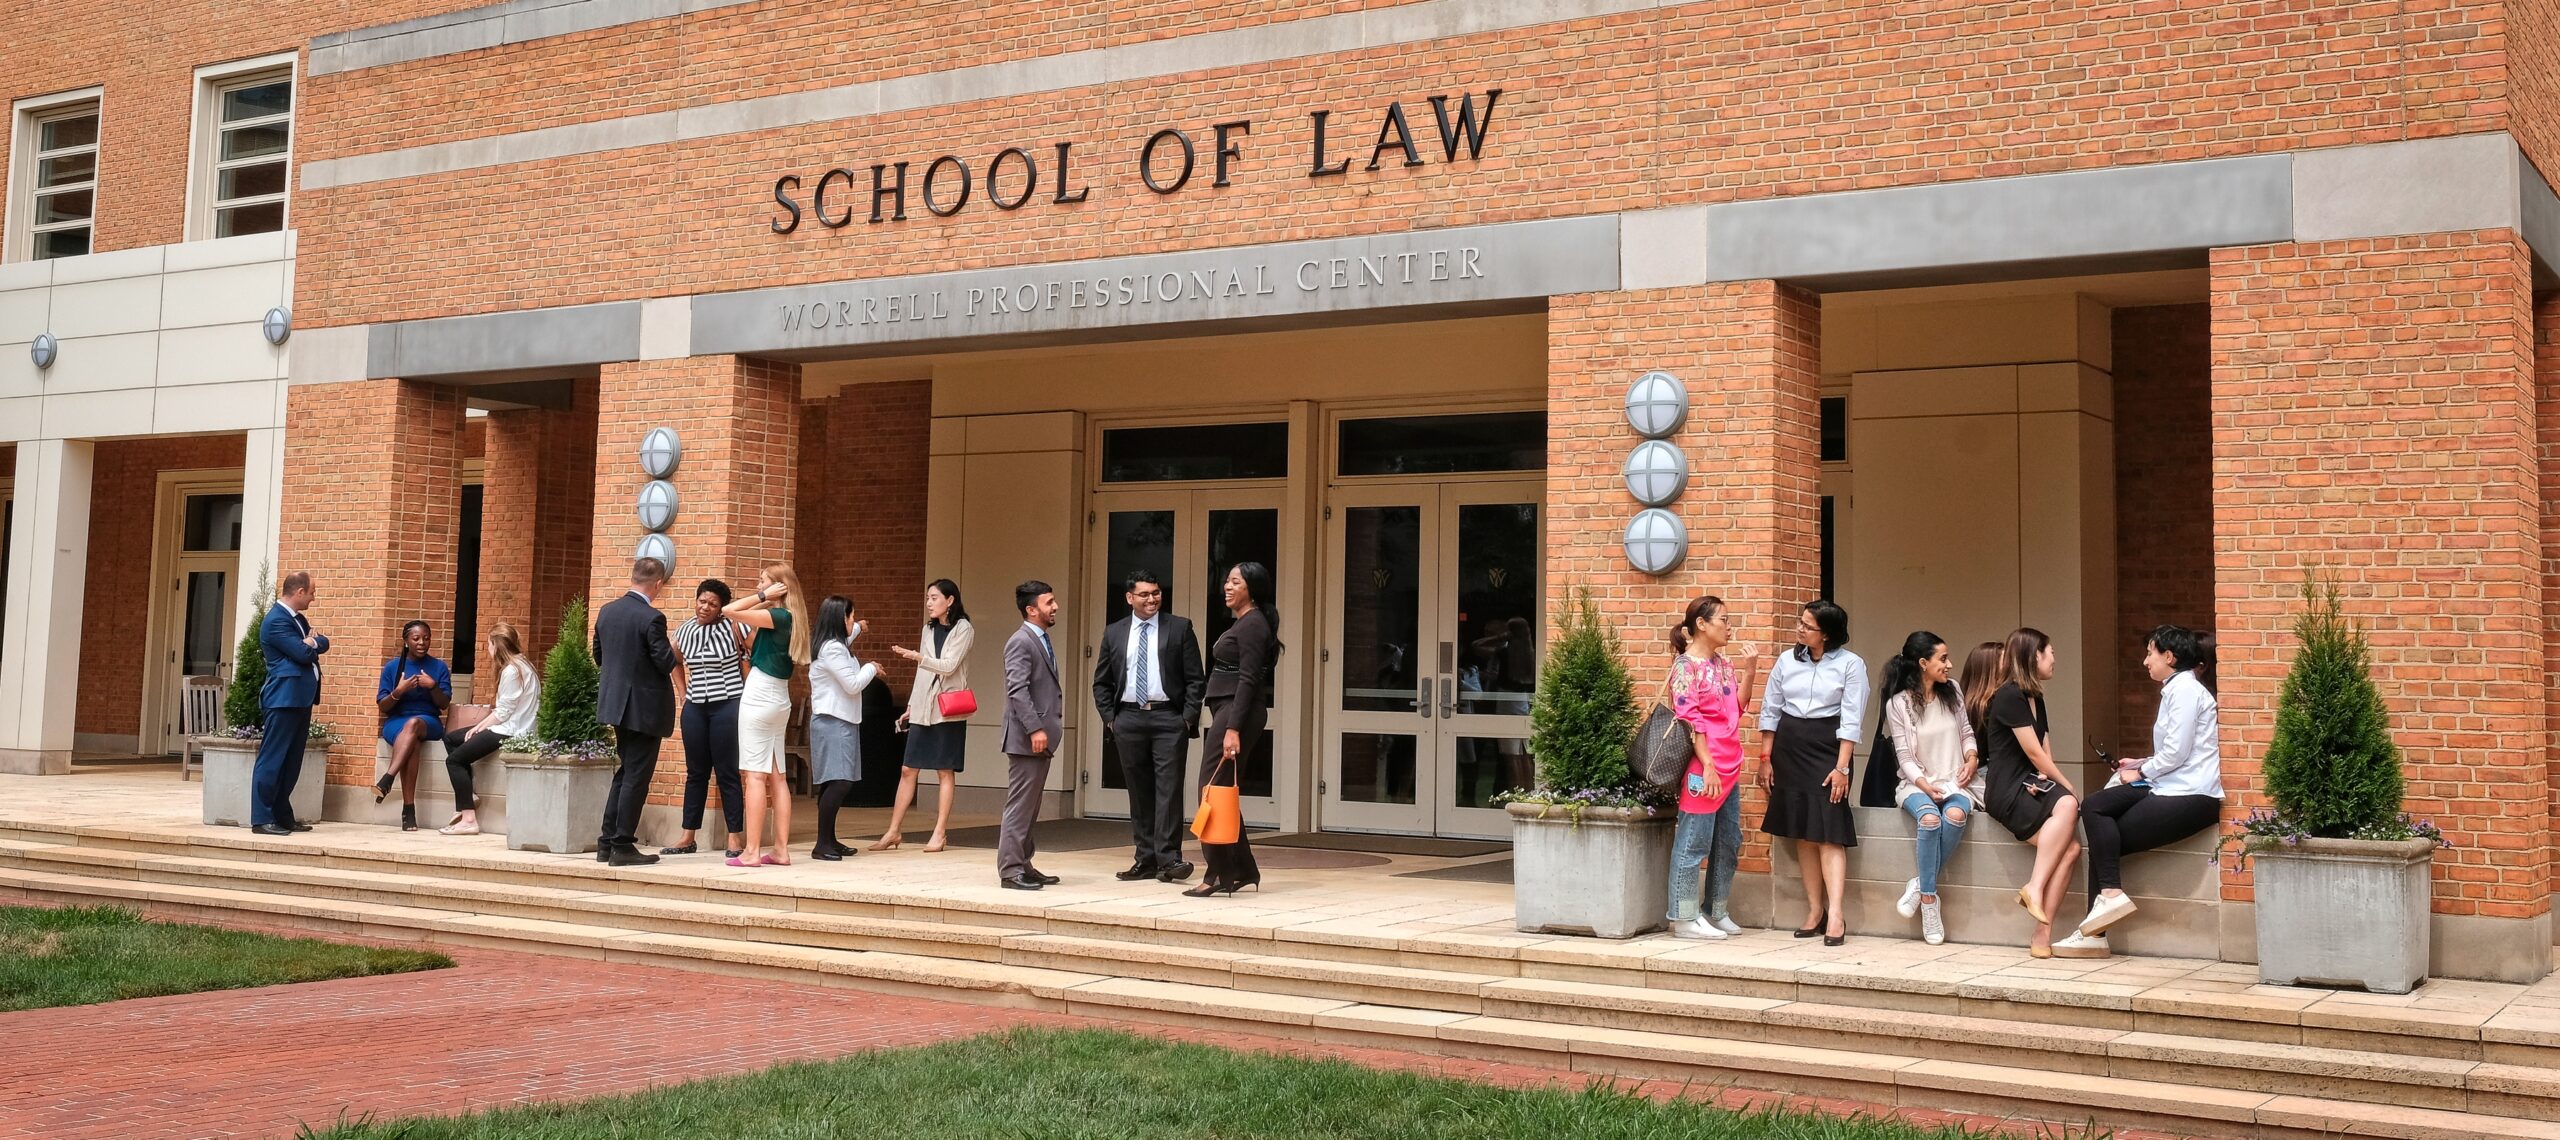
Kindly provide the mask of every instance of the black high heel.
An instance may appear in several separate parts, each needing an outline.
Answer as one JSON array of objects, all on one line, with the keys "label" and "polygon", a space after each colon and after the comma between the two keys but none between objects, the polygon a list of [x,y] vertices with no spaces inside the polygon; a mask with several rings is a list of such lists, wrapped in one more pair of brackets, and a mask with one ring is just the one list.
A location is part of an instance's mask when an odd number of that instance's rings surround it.
[{"label": "black high heel", "polygon": [[382,776],[374,786],[374,803],[378,805],[382,803],[390,793],[397,777],[397,772],[391,772]]},{"label": "black high heel", "polygon": [[1823,935],[1823,929],[1827,924],[1828,917],[1827,913],[1817,917],[1813,923],[1806,928],[1798,929],[1792,932],[1794,937],[1800,939],[1809,939]]},{"label": "black high heel", "polygon": [[414,831],[418,830],[414,804],[405,804],[401,810],[401,831]]}]

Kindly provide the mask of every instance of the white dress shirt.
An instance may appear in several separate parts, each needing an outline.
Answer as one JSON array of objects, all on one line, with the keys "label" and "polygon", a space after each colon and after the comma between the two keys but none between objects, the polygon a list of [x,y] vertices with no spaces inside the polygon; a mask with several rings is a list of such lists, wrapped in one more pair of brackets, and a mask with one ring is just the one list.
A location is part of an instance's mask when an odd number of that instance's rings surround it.
[{"label": "white dress shirt", "polygon": [[2218,701],[2190,670],[2179,670],[2162,686],[2160,707],[2154,721],[2153,754],[2142,763],[2140,771],[2155,795],[2223,797],[2218,738]]},{"label": "white dress shirt", "polygon": [[1044,652],[1054,672],[1056,668],[1056,660],[1053,646],[1047,629],[1034,622],[1026,620],[1023,627],[1033,632],[1043,648]]},{"label": "white dress shirt", "polygon": [[[1121,693],[1123,703],[1134,704],[1164,701],[1168,698],[1162,682],[1161,644],[1156,639],[1162,636],[1159,619],[1138,619],[1133,614],[1130,619],[1130,630],[1124,650],[1124,677]],[[1137,667],[1143,654],[1147,666],[1148,686],[1144,694],[1137,692]]]},{"label": "white dress shirt", "polygon": [[821,644],[811,663],[810,672],[811,714],[827,716],[852,724],[861,724],[862,717],[860,693],[877,676],[877,666],[857,660],[844,641],[829,640]]},{"label": "white dress shirt", "polygon": [[499,680],[497,697],[488,720],[481,728],[511,738],[522,736],[533,730],[538,715],[540,683],[534,668],[528,660],[518,657],[505,667]]},{"label": "white dress shirt", "polygon": [[1859,742],[1869,690],[1868,669],[1862,659],[1844,648],[1833,648],[1816,660],[1807,660],[1794,649],[1779,654],[1766,679],[1759,725],[1761,732],[1775,732],[1782,714],[1808,720],[1838,715],[1837,740]]}]

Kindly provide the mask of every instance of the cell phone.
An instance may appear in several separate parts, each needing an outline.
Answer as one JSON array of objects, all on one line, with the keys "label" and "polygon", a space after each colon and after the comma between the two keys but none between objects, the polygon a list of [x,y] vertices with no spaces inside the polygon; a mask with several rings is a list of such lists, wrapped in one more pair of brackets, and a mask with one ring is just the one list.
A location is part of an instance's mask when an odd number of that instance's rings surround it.
[{"label": "cell phone", "polygon": [[2092,753],[2102,763],[2112,766],[2114,761],[2111,750],[2104,744],[2093,739],[2088,741],[2088,745]]}]

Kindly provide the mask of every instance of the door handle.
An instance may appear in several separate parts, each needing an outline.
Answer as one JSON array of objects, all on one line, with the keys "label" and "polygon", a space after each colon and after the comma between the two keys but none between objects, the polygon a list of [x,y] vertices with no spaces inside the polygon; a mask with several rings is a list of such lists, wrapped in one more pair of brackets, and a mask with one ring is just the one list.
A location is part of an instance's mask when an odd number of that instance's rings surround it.
[{"label": "door handle", "polygon": [[1441,718],[1445,719],[1454,717],[1456,693],[1454,678],[1443,676],[1440,681],[1442,698]]},{"label": "door handle", "polygon": [[1432,679],[1426,675],[1419,682],[1417,705],[1417,710],[1420,717],[1428,722],[1433,715]]}]

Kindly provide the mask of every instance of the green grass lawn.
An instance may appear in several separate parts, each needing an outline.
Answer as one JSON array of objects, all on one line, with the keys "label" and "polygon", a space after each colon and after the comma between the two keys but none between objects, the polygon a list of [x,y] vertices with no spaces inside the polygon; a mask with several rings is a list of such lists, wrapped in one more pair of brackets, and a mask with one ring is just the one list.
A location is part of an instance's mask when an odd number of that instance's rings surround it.
[{"label": "green grass lawn", "polygon": [[453,961],[439,954],[349,945],[147,920],[132,911],[112,907],[46,908],[0,907],[0,1012],[95,1003],[125,999],[450,967]]},{"label": "green grass lawn", "polygon": [[1965,1133],[1886,1121],[1783,1112],[1735,1113],[1692,1103],[1663,1103],[1609,1088],[1515,1090],[1321,1060],[1244,1053],[1107,1031],[1018,1030],[925,1048],[853,1054],[836,1061],[788,1064],[751,1075],[696,1081],[626,1096],[510,1108],[470,1116],[346,1122],[309,1134],[329,1140],[590,1140],[594,1138],[716,1137],[722,1140],[835,1137],[952,1140],[991,1138],[1373,1138],[1377,1140],[1699,1138],[1705,1140],[1949,1140]]}]

